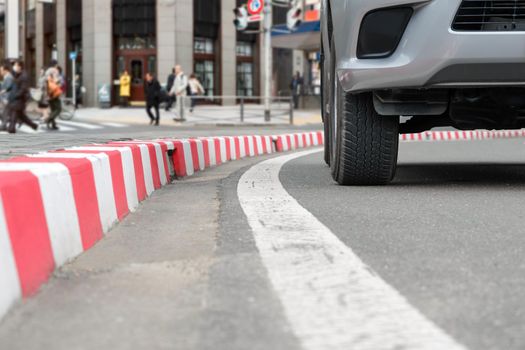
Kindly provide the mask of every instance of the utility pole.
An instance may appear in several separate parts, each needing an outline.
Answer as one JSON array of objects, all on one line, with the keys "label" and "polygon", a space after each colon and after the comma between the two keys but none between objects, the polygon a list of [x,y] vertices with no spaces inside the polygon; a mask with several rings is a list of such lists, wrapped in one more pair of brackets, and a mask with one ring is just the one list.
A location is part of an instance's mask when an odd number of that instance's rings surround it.
[{"label": "utility pole", "polygon": [[271,0],[266,0],[264,6],[263,33],[264,39],[263,43],[264,47],[264,83],[265,81],[264,89],[265,121],[270,123],[271,119],[271,96],[272,74],[272,49],[271,44],[272,22],[272,4]]}]

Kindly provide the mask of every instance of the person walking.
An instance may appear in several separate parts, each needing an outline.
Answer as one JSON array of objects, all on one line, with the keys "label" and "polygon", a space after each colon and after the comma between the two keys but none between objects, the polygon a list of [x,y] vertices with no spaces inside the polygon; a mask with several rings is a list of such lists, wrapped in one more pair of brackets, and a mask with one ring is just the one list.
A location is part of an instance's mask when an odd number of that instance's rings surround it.
[{"label": "person walking", "polygon": [[62,112],[62,107],[61,96],[63,92],[61,86],[62,81],[59,72],[58,68],[58,64],[56,60],[52,60],[50,65],[45,74],[46,79],[47,93],[49,106],[51,111],[49,117],[46,119],[44,121],[49,129],[54,130],[60,130],[56,124],[56,119]]},{"label": "person walking", "polygon": [[176,121],[180,121],[182,122],[186,120],[184,117],[184,101],[187,95],[188,85],[188,80],[183,71],[181,65],[176,65],[175,70],[175,74],[176,76],[173,87],[170,91],[170,95],[176,96],[176,113],[178,118],[172,118]]},{"label": "person walking", "polygon": [[129,106],[129,102],[131,85],[131,78],[127,70],[124,70],[121,75],[120,78],[120,99],[121,107],[127,107]]},{"label": "person walking", "polygon": [[13,87],[14,82],[14,78],[11,70],[12,68],[10,63],[6,61],[0,67],[0,73],[2,77],[2,84],[0,88],[0,97],[2,104],[4,108],[0,116],[0,120],[1,124],[0,127],[0,131],[7,131],[8,121],[9,117],[8,102],[8,96],[10,92]]},{"label": "person walking", "polygon": [[24,71],[24,66],[22,61],[18,60],[13,64],[14,84],[9,94],[8,100],[9,110],[9,120],[8,133],[15,133],[17,123],[22,123],[26,124],[34,130],[38,130],[38,124],[34,123],[26,114],[25,111],[30,94],[29,89],[29,81],[25,72]]},{"label": "person walking", "polygon": [[46,72],[45,68],[41,68],[40,75],[38,81],[38,88],[41,92],[41,97],[39,101],[38,102],[38,109],[41,115],[41,119],[39,119],[43,122],[49,118],[49,107],[47,89],[47,83]]},{"label": "person walking", "polygon": [[[160,111],[159,113],[160,104],[161,86],[159,82],[152,73],[147,73],[146,76],[145,92],[146,98],[146,110],[148,115],[150,119],[150,124],[153,125],[158,126],[160,121]],[[155,111],[155,116],[151,112],[152,107]]]},{"label": "person walking", "polygon": [[65,75],[61,66],[57,65],[56,67],[58,72],[59,80],[59,84],[63,93],[66,93],[67,89],[67,80]]},{"label": "person walking", "polygon": [[82,103],[82,89],[81,78],[79,74],[78,73],[75,77],[74,85],[75,91],[75,109],[78,109],[80,104]]},{"label": "person walking", "polygon": [[290,87],[292,93],[294,106],[294,110],[299,108],[299,98],[302,92],[303,84],[304,84],[304,80],[301,76],[299,71],[297,71],[291,82]]},{"label": "person walking", "polygon": [[174,84],[175,78],[176,78],[175,73],[175,68],[173,68],[171,73],[169,75],[167,81],[166,91],[168,92],[168,96],[166,105],[165,109],[166,111],[167,112],[171,110],[172,106],[176,99],[174,95],[173,96],[169,94]]},{"label": "person walking", "polygon": [[191,101],[190,109],[190,113],[193,113],[197,99],[194,96],[204,95],[205,90],[204,88],[195,74],[191,74],[188,82],[190,89],[189,89]]}]

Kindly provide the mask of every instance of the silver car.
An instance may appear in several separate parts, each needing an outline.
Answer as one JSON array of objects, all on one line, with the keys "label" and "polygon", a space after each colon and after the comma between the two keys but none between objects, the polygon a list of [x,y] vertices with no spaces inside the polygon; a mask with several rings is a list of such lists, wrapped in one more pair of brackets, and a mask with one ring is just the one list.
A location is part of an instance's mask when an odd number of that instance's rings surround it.
[{"label": "silver car", "polygon": [[[516,129],[525,127],[525,1],[521,0],[322,0],[323,11],[321,25],[322,55],[322,112],[325,125],[325,160],[330,165],[334,179],[342,185],[368,185],[385,184],[391,181],[395,173],[397,160],[399,133],[421,132],[439,126],[451,126],[462,130],[481,129]],[[400,125],[400,115],[413,117]]]}]

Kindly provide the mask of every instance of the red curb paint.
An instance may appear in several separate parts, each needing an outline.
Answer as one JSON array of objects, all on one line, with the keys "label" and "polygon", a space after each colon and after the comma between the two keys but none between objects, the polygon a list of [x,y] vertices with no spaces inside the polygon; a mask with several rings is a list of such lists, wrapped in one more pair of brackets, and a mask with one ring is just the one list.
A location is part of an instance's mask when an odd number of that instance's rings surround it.
[{"label": "red curb paint", "polygon": [[2,198],[8,232],[17,269],[22,293],[24,297],[34,294],[49,277],[55,268],[54,260],[41,192],[38,178],[29,171],[1,171],[0,176],[0,194]]}]

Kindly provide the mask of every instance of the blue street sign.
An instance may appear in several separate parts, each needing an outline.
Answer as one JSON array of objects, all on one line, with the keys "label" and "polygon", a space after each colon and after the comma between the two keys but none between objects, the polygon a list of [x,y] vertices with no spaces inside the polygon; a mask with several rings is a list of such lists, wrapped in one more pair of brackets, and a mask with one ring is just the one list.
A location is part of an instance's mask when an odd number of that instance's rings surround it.
[{"label": "blue street sign", "polygon": [[76,51],[72,51],[74,52],[70,52],[69,55],[70,60],[74,61],[75,60],[76,60],[78,55]]}]

